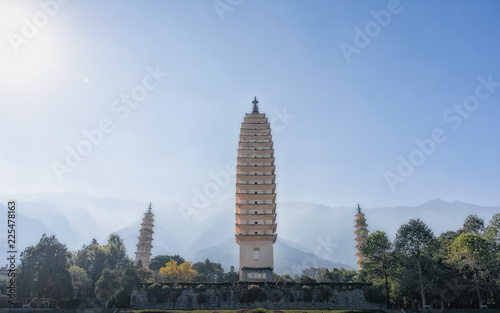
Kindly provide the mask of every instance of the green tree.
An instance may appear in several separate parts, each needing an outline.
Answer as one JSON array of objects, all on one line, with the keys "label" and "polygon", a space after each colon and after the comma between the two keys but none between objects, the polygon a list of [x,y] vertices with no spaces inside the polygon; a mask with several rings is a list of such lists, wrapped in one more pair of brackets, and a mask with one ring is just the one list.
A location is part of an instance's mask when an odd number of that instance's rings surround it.
[{"label": "green tree", "polygon": [[142,283],[150,283],[154,282],[154,273],[151,269],[142,267],[138,268],[136,268],[135,271],[137,275]]},{"label": "green tree", "polygon": [[106,265],[107,261],[107,253],[106,248],[99,244],[96,239],[93,239],[90,245],[85,245],[82,249],[77,251],[74,256],[73,261],[74,265],[78,266],[85,270],[91,282],[91,289],[93,290],[97,281],[101,276],[102,272]]},{"label": "green tree", "polygon": [[54,307],[58,307],[59,301],[64,301],[72,299],[74,296],[72,284],[71,276],[68,270],[64,270],[62,271],[56,272],[54,276],[49,279],[47,287],[49,298],[55,300]]},{"label": "green tree", "polygon": [[81,268],[86,272],[89,272],[91,259],[90,254],[89,246],[85,245],[84,245],[81,250],[76,251],[72,256],[72,264]]},{"label": "green tree", "polygon": [[[421,302],[421,297],[419,279],[419,274],[416,268],[413,257],[400,253],[395,253],[393,263],[390,269],[390,296],[393,301],[403,306],[412,306],[413,303]],[[360,274],[366,273],[364,268]]]},{"label": "green tree", "polygon": [[282,281],[288,282],[292,282],[293,280],[293,279],[289,274],[285,274],[281,276],[280,276],[279,280]]},{"label": "green tree", "polygon": [[164,267],[166,263],[169,263],[171,259],[172,260],[176,261],[178,265],[180,265],[185,262],[184,258],[183,258],[178,255],[171,256],[165,255],[160,255],[152,258],[150,263],[149,268],[154,271],[159,271],[161,267]]},{"label": "green tree", "polygon": [[422,306],[426,305],[426,301],[424,285],[424,280],[422,268],[422,259],[425,249],[433,243],[434,239],[434,235],[428,226],[419,219],[415,220],[411,219],[408,223],[403,225],[398,229],[395,240],[395,247],[398,252],[411,257],[415,262],[418,271],[420,295],[421,295]]},{"label": "green tree", "polygon": [[438,252],[434,255],[434,259],[438,261],[446,259],[448,257],[450,248],[455,239],[459,236],[459,233],[454,231],[448,231],[439,235],[435,243],[435,251]]},{"label": "green tree", "polygon": [[37,281],[34,280],[37,274],[37,268],[36,259],[37,258],[33,257],[35,246],[30,246],[25,249],[21,255],[21,263],[17,269],[17,278],[16,285],[17,299],[23,301],[27,300],[33,297],[36,297],[37,285]]},{"label": "green tree", "polygon": [[[358,274],[358,272],[354,270],[348,270],[344,268],[339,268],[335,267],[330,271],[326,268],[319,269],[319,271],[315,274],[314,279],[319,282],[325,282],[344,283],[353,282]],[[311,272],[303,271],[303,273],[310,277]],[[312,273],[316,272],[316,269],[312,272]]]},{"label": "green tree", "polygon": [[224,275],[224,271],[220,263],[216,263],[212,262],[207,258],[204,262],[198,262],[192,265],[192,269],[196,270],[196,281],[217,282],[222,281]]},{"label": "green tree", "polygon": [[141,284],[141,278],[137,275],[136,270],[132,268],[129,268],[124,271],[121,281],[122,290],[116,295],[116,303],[117,307],[121,307],[122,308],[126,307],[130,304],[131,296],[132,291],[133,287]]},{"label": "green tree", "polygon": [[363,255],[368,258],[368,262],[364,262],[363,268],[372,275],[376,277],[381,274],[383,275],[386,298],[386,302],[387,308],[390,308],[389,286],[388,277],[388,271],[391,263],[393,248],[385,232],[377,231],[370,234],[362,248]]},{"label": "green tree", "polygon": [[479,235],[483,232],[485,227],[484,224],[484,220],[476,215],[470,214],[472,215],[468,215],[463,225],[462,232],[466,233]]},{"label": "green tree", "polygon": [[228,281],[232,282],[240,280],[239,279],[239,275],[237,271],[236,273],[234,266],[231,266],[230,269],[230,271],[224,274],[224,281]]},{"label": "green tree", "polygon": [[89,296],[89,292],[91,285],[91,281],[88,276],[84,269],[76,265],[72,265],[68,270],[69,274],[70,274],[75,298],[81,299],[85,297]]},{"label": "green tree", "polygon": [[116,269],[122,271],[129,267],[132,261],[127,257],[126,249],[123,241],[118,234],[110,234],[107,245],[105,246],[106,258],[106,268],[112,269]]},{"label": "green tree", "polygon": [[331,282],[333,281],[332,276],[330,272],[327,268],[323,268],[321,273],[320,274],[317,278],[317,281],[320,282]]},{"label": "green tree", "polygon": [[115,298],[116,295],[122,290],[121,275],[118,270],[112,270],[105,268],[102,272],[101,276],[97,281],[95,285],[95,291],[96,297],[104,306],[106,309],[108,306],[110,301]]},{"label": "green tree", "polygon": [[466,275],[470,275],[476,291],[479,304],[482,304],[481,287],[481,281],[484,281],[487,268],[488,260],[491,250],[487,241],[478,235],[474,234],[463,233],[455,239],[450,248],[450,252],[448,260],[457,267],[460,271]]},{"label": "green tree", "polygon": [[493,250],[489,259],[489,264],[487,268],[487,274],[490,292],[490,294],[493,294],[495,304],[496,303],[500,303],[500,213],[496,213],[490,220],[488,224],[483,235]]},{"label": "green tree", "polygon": [[306,275],[303,275],[298,278],[298,282],[304,284],[313,283],[317,283],[317,281]]},{"label": "green tree", "polygon": [[99,244],[96,239],[93,239],[90,245],[83,246],[83,248],[75,253],[73,260],[73,264],[85,270],[91,282],[90,288],[94,289],[97,281],[101,276],[103,271],[105,268],[123,271],[130,266],[132,261],[127,257],[126,250],[123,240],[116,234],[111,234],[106,245],[104,246]]},{"label": "green tree", "polygon": [[343,267],[339,269],[335,267],[330,271],[330,273],[333,278],[332,282],[336,282],[345,283],[352,282],[357,275],[357,271],[353,270],[348,270],[344,268]]},{"label": "green tree", "polygon": [[486,228],[484,235],[486,239],[496,243],[500,245],[500,213],[498,213],[493,216],[489,222],[487,227]]},{"label": "green tree", "polygon": [[312,268],[307,268],[302,270],[302,275],[305,276],[306,276],[316,281],[319,279],[324,270],[324,268],[318,268],[310,267]]},{"label": "green tree", "polygon": [[[37,245],[28,247],[21,253],[20,259],[21,261],[18,279],[25,297],[33,296],[37,298],[37,306],[41,308],[41,299],[44,298],[57,301],[62,300],[66,300],[72,298],[72,292],[71,277],[67,269],[67,262],[70,256],[65,245],[59,242],[54,235],[48,236],[44,234]],[[45,306],[49,306],[51,301],[46,301]]]}]

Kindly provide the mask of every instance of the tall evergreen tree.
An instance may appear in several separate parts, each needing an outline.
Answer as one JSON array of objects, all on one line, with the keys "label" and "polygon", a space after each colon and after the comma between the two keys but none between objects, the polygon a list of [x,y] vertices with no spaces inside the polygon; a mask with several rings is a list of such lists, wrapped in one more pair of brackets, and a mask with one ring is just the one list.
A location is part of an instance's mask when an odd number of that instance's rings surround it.
[{"label": "tall evergreen tree", "polygon": [[395,247],[397,251],[411,257],[415,262],[418,271],[420,295],[421,295],[422,306],[427,305],[426,301],[424,283],[424,279],[422,267],[422,260],[423,254],[426,248],[434,242],[434,235],[428,226],[419,219],[416,220],[412,219],[408,223],[401,226],[397,232],[395,240]]},{"label": "tall evergreen tree", "polygon": [[496,213],[491,219],[488,224],[485,231],[484,235],[486,239],[494,242],[498,244],[500,244],[500,213]]},{"label": "tall evergreen tree", "polygon": [[127,256],[126,251],[125,245],[123,241],[118,234],[110,234],[107,245],[105,246],[106,258],[106,268],[112,269],[116,269],[123,272],[126,268],[130,267],[131,261]]},{"label": "tall evergreen tree", "polygon": [[388,277],[388,271],[391,263],[393,248],[385,232],[377,231],[370,234],[362,248],[363,255],[368,258],[369,262],[364,262],[363,266],[366,271],[375,276],[383,275],[384,281],[387,308],[390,308],[389,286]]}]

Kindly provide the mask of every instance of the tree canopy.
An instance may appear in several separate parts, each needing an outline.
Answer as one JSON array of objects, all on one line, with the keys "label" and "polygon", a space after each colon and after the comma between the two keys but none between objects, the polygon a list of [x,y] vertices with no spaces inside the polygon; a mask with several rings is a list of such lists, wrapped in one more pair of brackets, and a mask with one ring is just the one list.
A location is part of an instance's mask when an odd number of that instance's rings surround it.
[{"label": "tree canopy", "polygon": [[[37,298],[37,307],[41,308],[41,298],[47,298],[56,301],[72,299],[73,295],[73,291],[70,273],[68,271],[68,266],[67,262],[70,256],[65,245],[59,242],[54,235],[48,236],[44,234],[37,245],[28,247],[22,252],[20,257],[21,263],[19,269],[19,278],[18,282],[21,288],[21,298],[33,296]],[[46,302],[44,306],[49,306],[50,302]]]},{"label": "tree canopy", "polygon": [[177,264],[177,261],[171,260],[167,263],[166,263],[164,267],[160,268],[160,277],[163,281],[174,282],[186,282],[192,280],[196,274],[195,270],[191,268],[191,262],[185,262],[180,265]]},{"label": "tree canopy", "polygon": [[221,264],[212,262],[208,258],[203,262],[197,262],[192,265],[192,269],[196,271],[196,281],[214,282],[221,281],[224,275],[224,271]]},{"label": "tree canopy", "polygon": [[467,233],[478,235],[479,235],[483,232],[485,228],[484,224],[484,220],[476,215],[470,214],[472,215],[468,215],[463,225],[462,232]]}]

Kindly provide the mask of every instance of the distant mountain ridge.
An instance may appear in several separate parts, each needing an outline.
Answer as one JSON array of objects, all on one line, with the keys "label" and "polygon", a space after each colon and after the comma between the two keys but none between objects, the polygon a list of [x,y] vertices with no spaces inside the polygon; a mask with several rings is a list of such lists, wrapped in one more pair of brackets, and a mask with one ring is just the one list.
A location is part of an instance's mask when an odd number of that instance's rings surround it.
[{"label": "distant mountain ridge", "polygon": [[[73,251],[80,249],[83,245],[91,243],[92,237],[104,244],[110,233],[117,233],[124,239],[129,256],[133,258],[139,233],[139,226],[149,203],[142,201],[92,197],[84,194],[62,193],[58,194],[41,194],[38,198],[32,194],[26,202],[23,196],[11,197],[18,199],[18,250],[22,251],[27,246],[36,244],[43,233],[54,234]],[[342,267],[357,268],[355,252],[354,217],[356,211],[355,207],[333,207],[304,202],[299,203],[279,203],[277,208],[278,240],[275,246],[275,269],[278,274],[298,274],[301,269],[309,267]],[[202,210],[195,210],[180,204],[164,201],[153,202],[153,212],[155,216],[155,226],[153,255],[166,254],[178,254],[189,260],[196,262],[208,258],[213,261],[220,262],[227,271],[231,265],[238,267],[238,247],[234,239],[235,229],[235,218],[234,199],[229,199],[210,206]],[[441,200],[432,200],[418,206],[403,206],[379,208],[362,208],[366,215],[369,231],[380,230],[385,231],[390,238],[394,238],[397,229],[412,218],[420,218],[438,235],[443,232],[460,228],[468,214],[476,214],[487,222],[496,213],[500,213],[500,206],[486,207],[460,202],[448,202]],[[1,234],[0,241],[5,247],[7,237],[5,233]],[[6,209],[6,203],[4,199],[0,204],[0,208]]]}]

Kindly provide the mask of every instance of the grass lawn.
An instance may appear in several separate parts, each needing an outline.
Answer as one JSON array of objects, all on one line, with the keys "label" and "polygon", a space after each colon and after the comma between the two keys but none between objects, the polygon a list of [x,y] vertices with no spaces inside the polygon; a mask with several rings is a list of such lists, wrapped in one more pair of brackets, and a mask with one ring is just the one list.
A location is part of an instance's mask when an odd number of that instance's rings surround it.
[{"label": "grass lawn", "polygon": [[[225,313],[236,313],[238,310],[166,310],[148,309],[143,310],[123,310],[120,312],[131,313],[210,313],[214,312]],[[281,312],[286,313],[378,313],[383,311],[367,310],[280,310]],[[257,309],[253,309],[248,311],[247,313],[267,313],[265,312],[273,313],[272,310]]]},{"label": "grass lawn", "polygon": [[[279,312],[288,313],[400,313],[400,310],[359,310],[353,309],[351,310],[279,310]],[[215,312],[222,313],[237,313],[238,310],[168,310],[148,309],[143,310],[121,310],[122,313],[211,313]],[[454,310],[446,310],[447,312],[468,313],[500,313],[500,309],[489,309],[485,310],[473,309],[456,309]],[[273,310],[267,310],[259,308],[249,310],[245,313],[274,313]]]}]

